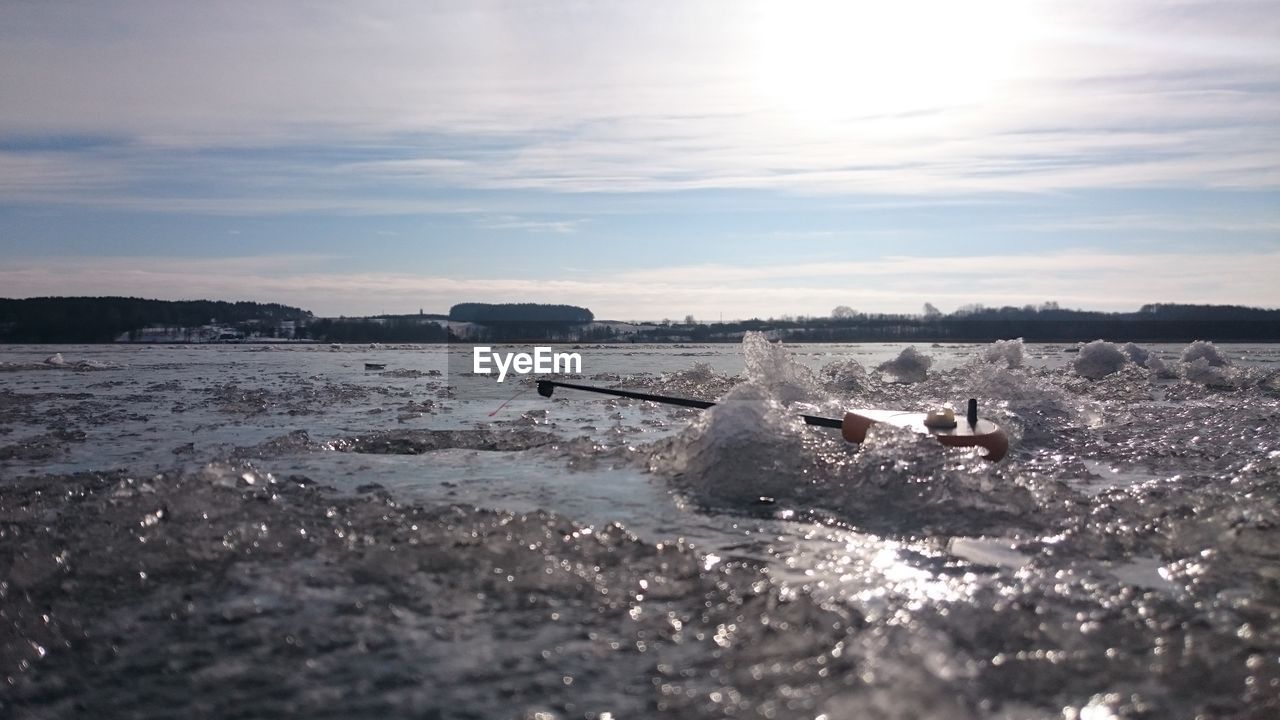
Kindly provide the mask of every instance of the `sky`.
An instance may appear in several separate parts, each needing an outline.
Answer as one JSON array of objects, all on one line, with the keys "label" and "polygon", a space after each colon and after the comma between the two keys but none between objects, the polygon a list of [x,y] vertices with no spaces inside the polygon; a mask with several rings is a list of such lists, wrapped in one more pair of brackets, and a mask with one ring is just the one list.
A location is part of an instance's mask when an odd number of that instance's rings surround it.
[{"label": "sky", "polygon": [[926,301],[946,312],[970,303],[1132,310],[1149,301],[1280,305],[1280,1],[952,0],[501,1],[47,2],[0,2],[0,296],[101,295],[284,302],[327,316],[445,311],[456,302],[555,302],[589,306],[601,319],[705,319],[826,315],[839,304],[867,312],[918,312]]}]

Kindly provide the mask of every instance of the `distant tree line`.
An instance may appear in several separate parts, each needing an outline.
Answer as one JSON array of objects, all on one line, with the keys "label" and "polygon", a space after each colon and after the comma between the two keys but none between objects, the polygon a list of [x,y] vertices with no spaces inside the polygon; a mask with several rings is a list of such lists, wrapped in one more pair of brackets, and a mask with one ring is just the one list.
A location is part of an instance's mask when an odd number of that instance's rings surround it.
[{"label": "distant tree line", "polygon": [[248,335],[271,336],[282,321],[295,321],[297,338],[328,342],[447,342],[453,340],[501,342],[545,341],[556,342],[737,342],[747,330],[766,331],[778,338],[796,342],[855,342],[878,341],[978,342],[1019,337],[1029,341],[1073,342],[1099,339],[1173,343],[1204,339],[1226,342],[1280,342],[1280,310],[1221,305],[1149,304],[1134,312],[1105,312],[1065,309],[1052,302],[1037,306],[989,308],[972,303],[946,315],[927,302],[922,314],[867,314],[840,305],[827,317],[787,317],[714,323],[670,322],[619,330],[608,324],[596,324],[590,309],[566,305],[464,303],[451,308],[447,321],[469,324],[454,335],[442,315],[389,315],[370,318],[314,318],[310,312],[281,304],[209,301],[165,301],[118,297],[0,299],[0,342],[45,343],[104,343],[148,327],[193,328],[215,324]]},{"label": "distant tree line", "polygon": [[1280,311],[1238,306],[1171,304],[1147,304],[1135,312],[1107,312],[1064,309],[1052,302],[1039,306],[988,308],[978,304],[966,305],[947,315],[926,302],[923,314],[862,314],[845,305],[835,308],[830,317],[772,318],[708,324],[675,324],[668,322],[639,334],[632,339],[647,342],[683,341],[734,341],[748,330],[771,332],[777,338],[798,342],[867,342],[871,341],[916,342],[978,342],[1020,337],[1028,341],[1070,342],[1103,339],[1154,342],[1186,342],[1200,338],[1226,342],[1280,342]]},{"label": "distant tree line", "polygon": [[23,299],[0,299],[0,342],[31,343],[104,343],[113,341],[122,334],[153,326],[180,328],[200,327],[216,323],[228,327],[273,327],[281,321],[291,320],[304,323],[312,314],[298,308],[275,303],[231,302],[202,300],[182,301],[166,301],[127,297],[40,297]]},{"label": "distant tree line", "polygon": [[313,320],[298,334],[302,337],[327,342],[361,343],[366,342],[395,343],[446,343],[450,338],[447,328],[436,322],[425,322],[418,320],[416,316],[361,318],[325,318]]}]

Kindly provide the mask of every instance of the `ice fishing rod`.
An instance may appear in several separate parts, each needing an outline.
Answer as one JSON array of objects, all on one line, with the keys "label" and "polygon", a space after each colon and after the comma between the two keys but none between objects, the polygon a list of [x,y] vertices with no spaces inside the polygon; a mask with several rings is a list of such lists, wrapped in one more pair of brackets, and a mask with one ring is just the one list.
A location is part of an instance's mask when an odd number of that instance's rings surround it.
[{"label": "ice fishing rod", "polygon": [[[969,399],[964,421],[960,423],[948,407],[923,413],[862,409],[846,412],[843,419],[804,415],[799,416],[807,425],[839,429],[846,441],[861,444],[865,439],[869,428],[876,423],[884,423],[932,436],[942,444],[953,447],[980,447],[987,450],[986,459],[996,461],[1004,457],[1010,447],[1007,433],[990,420],[979,419],[976,399]],[[717,402],[575,384],[551,380],[536,380],[536,387],[539,395],[550,399],[557,387],[633,399],[707,410],[715,406]]]},{"label": "ice fishing rod", "polygon": [[[581,385],[550,380],[537,380],[537,393],[543,397],[551,398],[556,387],[592,392],[626,398],[701,409],[708,409],[718,404],[711,401],[635,392],[615,389]],[[843,420],[806,415],[800,415],[806,424],[839,429],[843,427]]]}]

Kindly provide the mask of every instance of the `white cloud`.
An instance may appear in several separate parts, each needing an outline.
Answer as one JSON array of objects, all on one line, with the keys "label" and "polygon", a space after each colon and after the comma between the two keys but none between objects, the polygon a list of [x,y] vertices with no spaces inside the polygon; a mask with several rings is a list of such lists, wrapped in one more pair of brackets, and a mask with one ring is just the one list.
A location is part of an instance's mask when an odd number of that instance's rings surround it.
[{"label": "white cloud", "polygon": [[1090,215],[1064,218],[1048,216],[1028,218],[1016,223],[1006,223],[999,226],[1003,229],[1012,229],[1035,232],[1085,231],[1091,232],[1142,231],[1170,234],[1194,233],[1267,234],[1280,239],[1280,216],[1242,216],[1204,215],[1175,212],[1165,214],[1130,214]]},{"label": "white cloud", "polygon": [[[0,199],[18,202],[72,202],[250,213],[299,211],[406,212],[434,205],[408,199],[423,188],[535,189],[562,192],[631,192],[718,188],[774,188],[793,192],[891,194],[1028,192],[1107,187],[1280,188],[1280,96],[1273,88],[1280,61],[1280,29],[1267,2],[1016,2],[788,3],[760,4],[634,2],[586,4],[382,0],[353,6],[300,3],[80,3],[73,12],[43,2],[0,5],[0,67],[33,69],[0,73],[0,134],[82,134],[125,138],[130,142],[110,152],[69,151],[0,158]],[[303,164],[272,155],[219,157],[206,148],[316,149]],[[223,172],[179,197],[155,191],[177,179],[199,178],[212,166]]]},{"label": "white cloud", "polygon": [[489,217],[476,221],[479,226],[486,229],[499,230],[522,230],[533,233],[573,234],[590,219],[554,220],[532,220],[510,215],[503,216]]}]

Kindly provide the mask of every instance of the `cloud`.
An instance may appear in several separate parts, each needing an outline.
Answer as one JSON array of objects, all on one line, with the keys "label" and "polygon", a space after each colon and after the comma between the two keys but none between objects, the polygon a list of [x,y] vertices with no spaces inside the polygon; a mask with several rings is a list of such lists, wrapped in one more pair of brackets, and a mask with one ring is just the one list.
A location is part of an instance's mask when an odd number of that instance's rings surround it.
[{"label": "cloud", "polygon": [[1174,212],[1166,214],[1131,214],[1091,215],[1071,217],[1057,217],[1045,216],[1026,219],[1020,222],[1002,224],[1000,228],[1036,232],[1087,231],[1092,232],[1139,231],[1180,234],[1187,233],[1217,233],[1268,234],[1274,237],[1280,237],[1280,217],[1257,216],[1249,217],[1214,215],[1191,215]]},{"label": "cloud", "polygon": [[[1094,308],[1114,308],[1160,301],[1239,303],[1270,306],[1280,304],[1280,292],[1275,291],[1273,277],[1280,273],[1280,250],[1232,254],[1192,253],[1123,253],[1090,251],[974,256],[893,256],[857,262],[806,263],[760,266],[704,265],[668,267],[620,273],[614,277],[625,284],[657,280],[675,288],[747,288],[762,290],[778,288],[835,290],[853,295],[865,289],[875,289],[873,310],[901,310],[915,304],[910,298],[917,297],[963,304],[973,302],[1020,305],[1052,299]],[[890,297],[894,300],[887,308],[882,302]]]},{"label": "cloud", "polygon": [[553,221],[525,219],[517,216],[507,215],[482,219],[477,221],[478,226],[492,230],[523,230],[534,233],[571,234],[577,232],[578,228],[589,221],[588,219],[559,220]]},{"label": "cloud", "polygon": [[[0,74],[0,135],[121,137],[111,146],[8,152],[0,157],[0,201],[163,208],[184,212],[255,213],[314,211],[379,213],[449,211],[448,204],[421,200],[423,193],[438,188],[578,193],[762,188],[804,194],[947,195],[1123,187],[1280,188],[1280,97],[1274,81],[1280,62],[1280,32],[1266,3],[1191,1],[1173,4],[977,1],[880,4],[829,3],[801,12],[788,3],[463,3],[378,0],[355,6],[233,2],[190,5],[159,2],[80,3],[72,14],[45,2],[0,5],[0,67],[40,69]],[[849,31],[865,42],[838,42]]]}]

